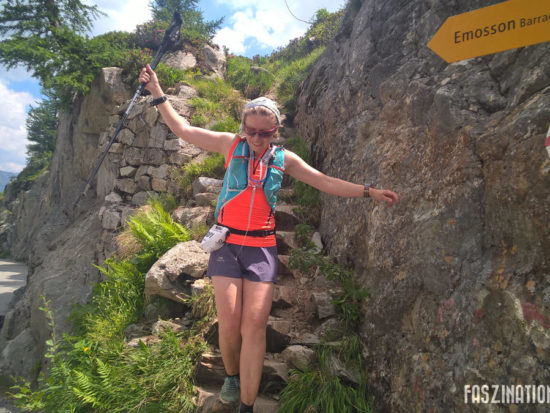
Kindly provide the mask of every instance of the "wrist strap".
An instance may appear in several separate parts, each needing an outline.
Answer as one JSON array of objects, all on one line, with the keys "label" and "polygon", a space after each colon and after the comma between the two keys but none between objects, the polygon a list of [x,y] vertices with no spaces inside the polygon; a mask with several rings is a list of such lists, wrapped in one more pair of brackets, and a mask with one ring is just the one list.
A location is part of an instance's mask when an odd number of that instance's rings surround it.
[{"label": "wrist strap", "polygon": [[156,106],[167,101],[168,99],[166,95],[164,95],[160,97],[152,100],[150,104],[152,106]]},{"label": "wrist strap", "polygon": [[362,195],[366,198],[369,198],[370,196],[369,190],[372,185],[373,184],[364,184],[364,195]]}]

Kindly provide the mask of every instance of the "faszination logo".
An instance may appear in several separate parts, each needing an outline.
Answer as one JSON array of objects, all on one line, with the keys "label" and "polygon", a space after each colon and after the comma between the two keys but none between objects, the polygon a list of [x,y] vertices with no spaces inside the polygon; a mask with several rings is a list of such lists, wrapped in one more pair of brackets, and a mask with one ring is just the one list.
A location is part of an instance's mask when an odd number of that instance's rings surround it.
[{"label": "faszination logo", "polygon": [[469,404],[546,404],[550,403],[550,386],[546,385],[502,385],[492,384],[474,385],[466,384],[464,387],[464,403]]}]

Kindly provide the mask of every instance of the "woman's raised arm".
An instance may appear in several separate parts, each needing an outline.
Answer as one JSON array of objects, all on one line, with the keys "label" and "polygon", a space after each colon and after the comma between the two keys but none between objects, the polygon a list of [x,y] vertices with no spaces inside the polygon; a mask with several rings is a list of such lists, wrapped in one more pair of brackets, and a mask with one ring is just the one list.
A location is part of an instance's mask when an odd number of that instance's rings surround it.
[{"label": "woman's raised arm", "polygon": [[[163,102],[158,104],[157,107],[163,119],[173,133],[180,138],[192,144],[209,151],[221,153],[227,155],[235,138],[235,134],[226,132],[217,132],[197,127],[190,126],[187,121],[176,112],[167,99]],[[162,98],[164,94],[161,88],[155,73],[148,63],[147,66],[140,71],[139,81],[146,84],[145,88],[150,91],[154,99]]]}]

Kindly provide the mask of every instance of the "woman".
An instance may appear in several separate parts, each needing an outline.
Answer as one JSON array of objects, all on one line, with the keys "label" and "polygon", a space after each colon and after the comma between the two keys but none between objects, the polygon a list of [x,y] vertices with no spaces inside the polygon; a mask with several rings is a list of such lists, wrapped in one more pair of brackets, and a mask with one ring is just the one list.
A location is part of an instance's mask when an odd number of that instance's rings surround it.
[{"label": "woman", "polygon": [[283,172],[326,193],[347,197],[371,197],[378,201],[384,201],[388,206],[397,205],[398,197],[393,191],[376,189],[369,185],[359,185],[328,176],[313,168],[292,152],[272,145],[280,125],[280,115],[275,103],[267,98],[258,98],[245,106],[241,127],[241,135],[213,131],[191,126],[177,114],[165,97],[153,70],[147,65],[140,73],[139,79],[152,94],[154,99],[152,104],[156,105],[166,123],[175,135],[206,150],[224,154],[226,161],[226,175],[215,213],[218,224],[229,228],[230,233],[223,246],[211,254],[207,273],[212,279],[219,325],[219,345],[227,375],[219,399],[224,403],[236,403],[240,400],[239,412],[252,412],[259,387],[266,347],[266,327],[271,308],[273,291],[277,273],[277,255],[274,231],[274,211],[277,195],[282,179]]}]

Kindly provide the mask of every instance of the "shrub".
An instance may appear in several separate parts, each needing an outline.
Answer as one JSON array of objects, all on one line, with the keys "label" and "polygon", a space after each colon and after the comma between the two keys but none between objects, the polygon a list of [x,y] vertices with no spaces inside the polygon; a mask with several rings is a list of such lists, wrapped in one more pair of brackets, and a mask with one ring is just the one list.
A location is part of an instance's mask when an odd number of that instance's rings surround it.
[{"label": "shrub", "polygon": [[275,76],[265,69],[255,66],[253,61],[244,57],[236,56],[232,56],[227,59],[227,79],[230,84],[241,92],[246,98],[251,99],[264,95],[270,90],[274,82]]},{"label": "shrub", "polygon": [[[292,201],[300,206],[294,211],[300,219],[306,223],[315,227],[319,225],[320,213],[320,192],[316,189],[302,182],[293,179],[292,184],[294,195]],[[288,147],[305,161],[311,164],[311,157],[307,143],[300,136],[296,136],[288,140]]]},{"label": "shrub", "polygon": [[128,220],[128,225],[141,246],[141,253],[144,257],[148,256],[155,261],[177,243],[187,241],[191,238],[188,230],[180,224],[174,222],[169,213],[165,211],[159,201],[153,200],[150,209],[142,211]]},{"label": "shrub", "polygon": [[278,87],[277,92],[280,103],[284,105],[287,110],[294,113],[296,109],[296,95],[302,82],[307,76],[312,66],[322,54],[326,48],[320,47],[304,57],[286,65],[279,70],[276,75],[277,77]]},{"label": "shrub", "polygon": [[368,294],[368,290],[360,285],[353,271],[345,268],[336,262],[333,258],[323,255],[319,252],[314,250],[311,245],[307,245],[299,249],[292,250],[289,263],[294,268],[306,273],[314,273],[318,272],[329,280],[336,282],[341,288],[333,302],[336,308],[338,317],[349,332],[354,332],[363,319],[362,305]]},{"label": "shrub", "polygon": [[225,172],[225,159],[223,155],[219,153],[212,154],[201,162],[191,162],[187,164],[178,172],[174,176],[184,194],[188,194],[190,192],[191,186],[194,180],[201,176],[222,179]]}]

